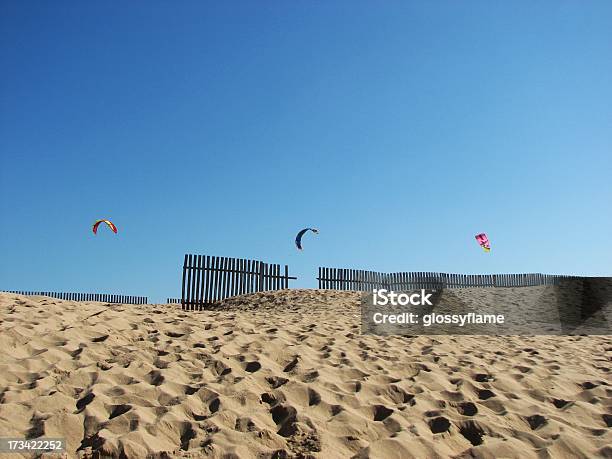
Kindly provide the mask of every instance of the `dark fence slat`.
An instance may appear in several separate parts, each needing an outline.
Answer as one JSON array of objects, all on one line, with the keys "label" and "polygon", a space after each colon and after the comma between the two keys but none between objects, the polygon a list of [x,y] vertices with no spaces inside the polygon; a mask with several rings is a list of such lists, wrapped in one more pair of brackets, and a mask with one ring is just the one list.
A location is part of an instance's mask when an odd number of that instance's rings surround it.
[{"label": "dark fence slat", "polygon": [[197,308],[196,304],[207,301],[205,299],[207,293],[206,283],[207,281],[207,274],[206,270],[207,262],[207,258],[204,256],[197,256],[197,265],[192,268],[196,276],[197,276],[195,293],[193,291],[193,296],[185,302],[191,303],[188,309],[193,310]]},{"label": "dark fence slat", "polygon": [[191,307],[192,299],[192,297],[193,299],[191,286],[192,282],[193,270],[192,259],[192,255],[189,255],[188,260],[187,282],[186,288],[186,292],[189,304],[190,308]]},{"label": "dark fence slat", "polygon": [[203,299],[203,303],[206,304],[210,302],[211,294],[211,272],[210,270],[212,266],[212,262],[211,257],[207,255],[205,259],[204,286],[205,290]]},{"label": "dark fence slat", "polygon": [[[201,262],[200,285],[199,304],[205,303],[208,301],[207,297],[209,296],[210,288],[210,272],[207,270],[210,266],[210,256],[201,255]],[[194,310],[198,308],[198,305],[192,305]]]},{"label": "dark fence slat", "polygon": [[251,293],[255,291],[256,275],[253,273],[257,272],[257,262],[253,260],[249,260],[247,264],[247,270],[249,274],[245,274],[245,278],[246,288],[245,293]]},{"label": "dark fence slat", "polygon": [[227,296],[231,297],[235,295],[235,290],[238,273],[239,275],[238,263],[238,259],[231,258],[230,260],[229,267],[230,271],[227,292]]},{"label": "dark fence slat", "polygon": [[221,275],[221,280],[220,284],[221,286],[219,300],[224,298],[227,297],[227,287],[229,270],[229,260],[227,257],[223,257],[223,261],[222,266],[223,272]]}]

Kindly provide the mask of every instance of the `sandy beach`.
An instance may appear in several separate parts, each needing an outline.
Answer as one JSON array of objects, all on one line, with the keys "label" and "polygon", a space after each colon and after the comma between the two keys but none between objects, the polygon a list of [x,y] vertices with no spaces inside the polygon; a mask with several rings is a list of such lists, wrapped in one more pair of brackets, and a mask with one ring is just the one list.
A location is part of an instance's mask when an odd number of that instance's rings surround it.
[{"label": "sandy beach", "polygon": [[319,290],[293,290],[253,294],[224,301],[216,311],[184,312],[179,305],[124,305],[67,301],[0,293],[0,437],[66,437],[69,457],[316,458],[579,458],[612,457],[612,389],[610,376],[611,336],[546,336],[530,337],[452,336],[386,337],[360,334],[359,293]]}]

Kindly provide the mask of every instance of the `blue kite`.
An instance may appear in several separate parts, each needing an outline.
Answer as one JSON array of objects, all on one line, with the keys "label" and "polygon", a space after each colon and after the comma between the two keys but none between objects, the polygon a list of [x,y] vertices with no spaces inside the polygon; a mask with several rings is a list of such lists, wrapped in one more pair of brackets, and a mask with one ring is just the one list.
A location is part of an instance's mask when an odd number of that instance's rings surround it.
[{"label": "blue kite", "polygon": [[305,228],[298,232],[295,240],[295,244],[298,250],[302,250],[302,238],[305,233],[309,231],[311,231],[315,234],[319,234],[319,233],[318,229],[312,228]]}]

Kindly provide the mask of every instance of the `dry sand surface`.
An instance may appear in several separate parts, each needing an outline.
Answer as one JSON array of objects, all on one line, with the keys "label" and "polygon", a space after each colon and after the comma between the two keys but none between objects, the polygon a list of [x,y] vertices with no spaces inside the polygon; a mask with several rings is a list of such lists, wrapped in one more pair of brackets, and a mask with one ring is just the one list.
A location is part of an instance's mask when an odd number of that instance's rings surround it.
[{"label": "dry sand surface", "polygon": [[66,437],[69,457],[341,458],[545,458],[549,457],[572,458],[612,457],[612,391],[610,376],[611,336],[511,337],[450,336],[384,337],[360,334],[359,294],[352,292],[295,290],[254,294],[227,300],[218,311],[185,312],[171,305],[121,305],[64,301],[50,298],[0,294],[0,437]]}]

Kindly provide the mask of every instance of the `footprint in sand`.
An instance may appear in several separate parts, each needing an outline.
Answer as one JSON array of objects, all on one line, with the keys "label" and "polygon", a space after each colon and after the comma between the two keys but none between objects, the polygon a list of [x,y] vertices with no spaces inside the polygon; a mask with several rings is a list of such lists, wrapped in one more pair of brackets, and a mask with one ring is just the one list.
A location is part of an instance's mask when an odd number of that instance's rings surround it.
[{"label": "footprint in sand", "polygon": [[372,408],[372,412],[373,414],[372,419],[375,421],[383,421],[393,414],[394,410],[387,407],[383,405],[374,405]]},{"label": "footprint in sand", "polygon": [[489,400],[487,399],[497,396],[493,392],[487,389],[479,389],[478,392],[478,396],[480,400]]},{"label": "footprint in sand", "polygon": [[526,420],[532,430],[536,430],[547,423],[547,419],[543,416],[538,414],[526,417]]},{"label": "footprint in sand", "polygon": [[277,405],[270,410],[273,421],[279,428],[277,432],[280,436],[288,437],[295,433],[295,424],[297,420],[297,410],[293,406],[287,405]]},{"label": "footprint in sand", "polygon": [[473,446],[477,446],[483,443],[483,437],[485,434],[484,429],[477,423],[471,420],[459,424],[459,430],[460,434],[470,442]]},{"label": "footprint in sand", "polygon": [[245,433],[246,432],[251,432],[256,431],[258,430],[256,425],[255,424],[252,419],[248,418],[238,418],[235,423],[234,430]]},{"label": "footprint in sand", "polygon": [[428,424],[432,433],[436,434],[446,432],[450,430],[451,425],[450,421],[446,418],[442,416],[437,417],[432,419],[428,421]]},{"label": "footprint in sand", "polygon": [[95,343],[100,343],[106,341],[109,337],[109,335],[107,334],[96,337],[91,339],[91,341]]},{"label": "footprint in sand", "polygon": [[162,375],[160,371],[156,370],[153,370],[147,374],[146,377],[146,381],[150,384],[154,386],[160,386],[165,380],[164,376]]},{"label": "footprint in sand", "polygon": [[82,412],[86,406],[90,404],[94,399],[96,395],[92,392],[90,392],[82,398],[78,400],[76,404],[77,412],[78,413]]},{"label": "footprint in sand", "polygon": [[482,382],[480,383],[491,381],[495,380],[494,379],[494,377],[488,374],[483,373],[479,373],[479,374],[474,375],[473,379],[478,382]]},{"label": "footprint in sand", "polygon": [[315,370],[311,371],[310,371],[303,375],[301,379],[302,382],[309,383],[314,382],[319,376],[319,372]]},{"label": "footprint in sand", "polygon": [[316,391],[314,389],[308,388],[308,397],[309,401],[308,402],[309,406],[314,406],[318,405],[321,401],[321,395]]},{"label": "footprint in sand", "polygon": [[553,399],[552,402],[556,408],[561,409],[562,409],[573,403],[574,402],[562,399]]},{"label": "footprint in sand", "polygon": [[250,373],[258,372],[261,368],[261,364],[257,361],[252,361],[250,362],[246,362],[244,366],[244,370]]},{"label": "footprint in sand", "polygon": [[271,387],[271,388],[275,389],[287,383],[289,380],[285,378],[276,376],[268,376],[270,377],[266,377],[266,380]]},{"label": "footprint in sand", "polygon": [[290,372],[297,366],[299,361],[298,362],[299,357],[297,356],[295,356],[291,362],[290,362],[284,367],[283,372]]},{"label": "footprint in sand", "polygon": [[185,395],[192,395],[196,393],[199,389],[199,388],[191,386],[185,386],[184,391]]},{"label": "footprint in sand", "polygon": [[473,416],[477,414],[478,412],[477,406],[474,403],[470,402],[461,402],[463,403],[458,403],[456,406],[457,411],[461,414],[465,416]]},{"label": "footprint in sand", "polygon": [[111,412],[109,416],[109,420],[115,418],[124,414],[128,412],[132,409],[132,406],[128,404],[120,404],[122,405],[117,405],[113,406]]}]

